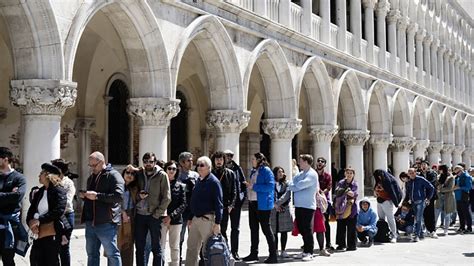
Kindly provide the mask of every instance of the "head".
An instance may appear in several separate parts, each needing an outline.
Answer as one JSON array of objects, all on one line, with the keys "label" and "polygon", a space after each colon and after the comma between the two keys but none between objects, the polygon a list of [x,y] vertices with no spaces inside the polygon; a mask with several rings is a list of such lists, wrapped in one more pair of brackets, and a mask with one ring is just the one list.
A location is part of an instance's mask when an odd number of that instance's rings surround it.
[{"label": "head", "polygon": [[455,165],[453,168],[453,173],[458,176],[461,175],[464,170],[464,168],[463,167],[459,165]]},{"label": "head", "polygon": [[210,158],[206,156],[201,156],[203,157],[199,157],[196,163],[197,169],[199,174],[201,178],[203,178],[209,175],[212,169],[212,163]]},{"label": "head", "polygon": [[316,161],[316,169],[319,171],[323,170],[325,167],[327,162],[325,158],[323,157],[318,157]]},{"label": "head", "polygon": [[378,182],[382,181],[384,177],[384,171],[381,169],[376,169],[373,174],[375,180]]},{"label": "head", "polygon": [[253,168],[257,168],[263,165],[267,166],[268,164],[267,159],[263,153],[258,152],[253,155],[251,159],[252,160],[252,164]]},{"label": "head", "polygon": [[368,199],[369,198],[363,198],[360,202],[359,204],[361,209],[365,212],[369,210],[368,209],[370,208],[370,203]]},{"label": "head", "polygon": [[448,175],[449,174],[448,170],[448,166],[444,164],[443,164],[438,167],[439,171],[439,175],[440,174]]},{"label": "head", "polygon": [[136,172],[135,172],[131,170],[127,170],[127,168],[125,168],[122,172],[122,177],[124,178],[125,184],[125,185],[129,185],[135,181],[136,179]]},{"label": "head", "polygon": [[472,178],[474,175],[474,168],[470,168],[469,170],[469,174]]},{"label": "head", "polygon": [[212,156],[212,160],[213,166],[215,169],[223,169],[225,166],[226,161],[225,160],[225,156],[224,152],[220,151],[216,151]]},{"label": "head", "polygon": [[466,170],[466,164],[464,163],[458,163],[459,166],[463,167],[463,170]]},{"label": "head", "polygon": [[3,169],[10,166],[13,156],[13,154],[9,148],[5,147],[0,147],[0,169]]},{"label": "head", "polygon": [[158,159],[156,161],[156,165],[163,169],[164,169],[164,166],[166,162],[164,160]]},{"label": "head", "polygon": [[51,164],[57,167],[61,170],[61,178],[68,174],[69,170],[69,162],[67,162],[63,159],[59,158],[51,161]]},{"label": "head", "polygon": [[412,166],[415,168],[421,169],[419,168],[421,168],[421,164],[423,160],[423,158],[419,157],[418,156],[415,160],[415,164]]},{"label": "head", "polygon": [[414,168],[410,168],[409,167],[408,172],[409,179],[414,180],[416,177],[416,169]]},{"label": "head", "polygon": [[344,174],[345,178],[347,183],[349,183],[353,181],[355,174],[355,170],[350,166],[349,166],[345,169]]},{"label": "head", "polygon": [[283,168],[279,166],[276,166],[273,170],[274,177],[277,182],[285,182],[286,180],[286,176],[285,172]]},{"label": "head", "polygon": [[170,181],[174,180],[179,174],[179,170],[177,166],[177,162],[173,160],[169,161],[164,164],[164,169],[166,172]]},{"label": "head", "polygon": [[311,167],[313,163],[313,159],[312,155],[308,154],[301,154],[299,157],[299,164],[301,169],[303,170],[307,170]]},{"label": "head", "polygon": [[297,167],[298,166],[297,163],[296,159],[292,159],[292,167]]},{"label": "head", "polygon": [[97,174],[101,172],[106,166],[105,162],[105,158],[103,154],[97,151],[94,151],[89,157],[89,161],[88,165],[91,170],[93,174]]},{"label": "head", "polygon": [[403,182],[408,182],[409,178],[409,175],[405,172],[401,172],[399,176],[400,180]]},{"label": "head", "polygon": [[53,165],[48,163],[45,163],[41,165],[41,167],[42,171],[40,172],[39,177],[39,182],[46,187],[59,185],[61,181],[61,170],[57,167]]},{"label": "head", "polygon": [[148,152],[144,154],[142,158],[143,165],[145,169],[145,171],[150,172],[154,171],[155,166],[157,161],[155,154],[152,152]]},{"label": "head", "polygon": [[402,204],[402,211],[407,212],[409,212],[411,208],[411,205],[406,201],[405,200]]},{"label": "head", "polygon": [[231,163],[233,160],[234,156],[234,152],[231,150],[228,149],[224,151],[225,157],[227,163]]},{"label": "head", "polygon": [[181,153],[180,153],[178,158],[179,164],[182,168],[186,172],[191,170],[193,166],[193,157],[192,153],[186,151]]},{"label": "head", "polygon": [[430,165],[428,161],[424,160],[426,161],[422,161],[421,164],[421,170],[424,171],[424,172],[429,170],[430,169]]}]

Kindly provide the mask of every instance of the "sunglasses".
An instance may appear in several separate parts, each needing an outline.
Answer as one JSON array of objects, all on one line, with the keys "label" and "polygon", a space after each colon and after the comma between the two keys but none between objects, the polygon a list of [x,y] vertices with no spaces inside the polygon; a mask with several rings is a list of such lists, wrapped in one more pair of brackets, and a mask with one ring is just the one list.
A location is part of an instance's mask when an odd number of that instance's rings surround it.
[{"label": "sunglasses", "polygon": [[143,160],[143,163],[146,164],[152,164],[156,162],[153,160]]},{"label": "sunglasses", "polygon": [[200,167],[206,167],[206,165],[204,164],[198,164],[195,166]]},{"label": "sunglasses", "polygon": [[175,167],[168,167],[167,170],[171,171],[175,171],[178,169]]},{"label": "sunglasses", "polygon": [[130,175],[134,174],[133,173],[132,171],[126,171],[125,174]]},{"label": "sunglasses", "polygon": [[318,163],[324,163],[325,165],[326,161],[322,160],[317,160]]}]

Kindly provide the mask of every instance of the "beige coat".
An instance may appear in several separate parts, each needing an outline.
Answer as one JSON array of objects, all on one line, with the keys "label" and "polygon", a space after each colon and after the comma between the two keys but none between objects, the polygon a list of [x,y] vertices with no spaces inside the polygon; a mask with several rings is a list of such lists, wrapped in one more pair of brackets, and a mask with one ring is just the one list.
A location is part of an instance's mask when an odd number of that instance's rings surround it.
[{"label": "beige coat", "polygon": [[446,213],[451,213],[456,211],[456,202],[454,192],[454,178],[452,175],[448,176],[443,186],[442,184],[441,184],[437,186],[437,189],[439,197],[435,202],[435,208],[441,208],[442,204],[441,201],[441,194],[445,195],[444,196],[444,207],[443,211]]}]

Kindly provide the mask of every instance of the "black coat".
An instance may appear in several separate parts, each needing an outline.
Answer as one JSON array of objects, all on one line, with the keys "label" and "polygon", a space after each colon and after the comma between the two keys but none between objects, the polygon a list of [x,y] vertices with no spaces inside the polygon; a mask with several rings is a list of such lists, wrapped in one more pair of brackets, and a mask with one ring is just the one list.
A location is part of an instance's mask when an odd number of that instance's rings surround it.
[{"label": "black coat", "polygon": [[[0,174],[0,214],[12,214],[17,212],[21,210],[21,204],[26,192],[26,178],[20,173],[16,171],[12,171],[12,172],[6,175]],[[17,192],[12,192],[13,188],[17,188]]]},{"label": "black coat", "polygon": [[171,201],[168,206],[167,211],[168,216],[170,216],[171,220],[170,224],[173,225],[182,224],[183,220],[182,214],[186,208],[186,194],[185,192],[186,186],[182,183],[176,179],[170,182]]},{"label": "black coat", "polygon": [[[47,190],[48,212],[44,214],[39,216],[38,221],[39,219],[40,224],[44,224],[54,222],[54,226],[57,234],[61,234],[63,230],[67,230],[66,226],[67,227],[71,227],[63,224],[64,219],[63,218],[66,207],[67,199],[67,195],[65,190],[60,186],[54,186],[50,185]],[[38,212],[38,205],[46,189],[43,185],[34,195],[27,213],[26,222],[28,225],[34,218],[34,214]]]},{"label": "black coat", "polygon": [[222,189],[223,195],[223,204],[224,208],[230,207],[234,208],[237,197],[236,183],[235,180],[236,180],[234,171],[231,170],[227,168],[223,168],[221,172],[217,172],[215,167],[212,171],[212,172],[220,181]]},{"label": "black coat", "polygon": [[[398,206],[402,199],[402,191],[397,181],[394,176],[393,176],[386,171],[383,171],[384,175],[384,177],[382,182],[382,186],[385,192],[387,192],[390,196],[390,198],[395,206]],[[377,186],[379,182],[376,179],[376,183],[375,186]]]}]

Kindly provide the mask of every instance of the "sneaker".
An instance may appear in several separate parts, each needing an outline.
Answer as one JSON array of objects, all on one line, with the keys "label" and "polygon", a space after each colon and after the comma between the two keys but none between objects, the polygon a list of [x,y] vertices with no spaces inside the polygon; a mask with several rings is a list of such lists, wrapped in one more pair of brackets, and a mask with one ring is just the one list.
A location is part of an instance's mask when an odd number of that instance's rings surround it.
[{"label": "sneaker", "polygon": [[346,248],[342,246],[337,246],[336,251],[345,251]]},{"label": "sneaker", "polygon": [[436,232],[432,231],[434,232],[432,232],[428,234],[429,236],[430,237],[434,239],[437,239],[438,238],[438,234],[437,236]]},{"label": "sneaker", "polygon": [[265,264],[273,264],[278,263],[277,256],[275,255],[271,256],[270,256],[266,259],[264,261]]},{"label": "sneaker", "polygon": [[249,256],[243,258],[242,261],[247,261],[245,262],[252,261],[258,261],[258,255],[254,254],[252,254],[248,255]]},{"label": "sneaker", "polygon": [[332,255],[325,249],[324,249],[319,252],[319,256],[323,256],[328,257]]},{"label": "sneaker", "polygon": [[472,229],[467,229],[463,232],[466,234],[472,234]]},{"label": "sneaker", "polygon": [[301,252],[303,253],[301,253],[294,255],[294,258],[297,259],[303,259],[303,258],[308,256],[312,254]]},{"label": "sneaker", "polygon": [[280,257],[285,258],[289,258],[290,257],[288,253],[285,251],[281,251],[280,256]]},{"label": "sneaker", "polygon": [[373,244],[374,243],[373,240],[370,240],[367,245],[367,247],[371,247]]},{"label": "sneaker", "polygon": [[412,240],[412,242],[419,242],[420,240],[418,236],[415,236]]},{"label": "sneaker", "polygon": [[304,261],[312,261],[313,259],[313,255],[308,253],[303,253],[307,255],[305,256],[303,256],[302,259]]},{"label": "sneaker", "polygon": [[397,239],[394,237],[390,239],[390,243],[397,243]]},{"label": "sneaker", "polygon": [[455,231],[459,234],[464,234],[464,231],[466,230],[459,228],[461,229],[459,229]]},{"label": "sneaker", "polygon": [[444,229],[444,235],[447,236],[448,234],[448,229]]}]

